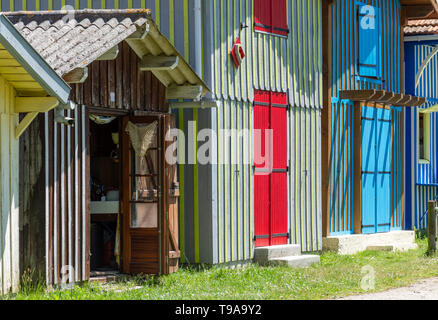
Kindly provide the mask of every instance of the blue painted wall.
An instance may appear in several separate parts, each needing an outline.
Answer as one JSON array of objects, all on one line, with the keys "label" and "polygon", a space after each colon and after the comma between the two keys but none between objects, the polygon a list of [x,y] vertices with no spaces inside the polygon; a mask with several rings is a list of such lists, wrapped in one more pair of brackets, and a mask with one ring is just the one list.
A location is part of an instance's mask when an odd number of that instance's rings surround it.
[{"label": "blue painted wall", "polygon": [[[330,179],[329,192],[329,203],[330,235],[353,234],[353,212],[356,205],[353,200],[354,188],[361,187],[354,180],[353,169],[354,134],[358,134],[353,125],[354,113],[358,111],[350,100],[339,100],[339,90],[360,90],[375,89],[396,92],[401,92],[401,53],[402,37],[400,25],[401,15],[401,6],[399,0],[374,0],[370,1],[336,0],[329,8],[329,27],[331,47],[330,57],[331,71],[329,85],[331,89],[329,99],[331,104],[330,115],[331,145],[329,151],[329,175]],[[356,44],[359,25],[356,14],[356,4],[368,4],[378,8],[381,28],[381,47],[379,53],[382,57],[380,67],[382,81],[358,77],[358,67],[356,63],[359,55]],[[403,141],[401,127],[403,117],[401,109],[391,107],[392,133],[394,140],[394,146],[391,158],[391,187],[389,191],[391,218],[391,230],[400,229],[403,206],[402,201],[403,194],[401,169],[402,165],[402,158],[401,154]]]}]

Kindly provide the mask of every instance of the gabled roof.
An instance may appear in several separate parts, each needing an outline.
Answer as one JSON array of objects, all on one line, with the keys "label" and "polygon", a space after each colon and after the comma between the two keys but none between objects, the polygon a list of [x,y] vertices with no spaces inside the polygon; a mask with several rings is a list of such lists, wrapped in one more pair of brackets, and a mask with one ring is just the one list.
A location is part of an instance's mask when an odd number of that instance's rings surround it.
[{"label": "gabled roof", "polygon": [[173,86],[196,85],[202,86],[202,95],[207,94],[210,90],[169,41],[159,30],[153,20],[149,10],[145,9],[101,10],[87,10],[68,11],[37,11],[31,12],[27,11],[6,13],[7,17],[13,22],[15,26],[58,74],[62,76],[76,69],[85,67],[116,46],[123,41],[126,41],[141,59],[149,56],[167,57],[172,56],[177,57],[178,62],[173,68],[152,70],[153,74],[167,87]]},{"label": "gabled roof", "polygon": [[14,87],[17,92],[18,96],[45,96],[50,95],[56,98],[62,103],[66,103],[68,100],[70,88],[62,79],[24,38],[14,27],[10,21],[2,14],[0,14],[0,75],[7,80]]},{"label": "gabled roof", "polygon": [[409,36],[418,35],[429,35],[438,34],[438,19],[423,19],[421,20],[410,20],[404,30],[405,35]]}]

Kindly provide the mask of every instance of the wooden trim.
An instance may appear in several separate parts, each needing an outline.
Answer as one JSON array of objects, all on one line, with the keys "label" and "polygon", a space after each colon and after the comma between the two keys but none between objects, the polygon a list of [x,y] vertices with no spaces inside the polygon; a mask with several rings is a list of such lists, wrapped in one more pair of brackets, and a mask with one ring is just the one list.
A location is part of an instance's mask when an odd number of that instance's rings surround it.
[{"label": "wooden trim", "polygon": [[140,62],[140,70],[143,71],[169,71],[173,70],[178,66],[179,62],[179,57],[177,56],[157,56],[149,55],[147,56],[143,56],[143,57]]},{"label": "wooden trim", "polygon": [[121,145],[122,155],[121,159],[122,171],[122,193],[121,197],[122,201],[121,208],[122,206],[122,218],[121,235],[122,243],[123,269],[122,267],[124,273],[130,273],[130,237],[128,230],[130,224],[129,222],[130,204],[129,206],[130,189],[129,176],[130,156],[130,152],[129,148],[130,144],[129,137],[124,131],[124,130],[130,118],[127,116],[122,119],[122,125],[120,129],[121,141]]},{"label": "wooden trim", "polygon": [[83,106],[81,107],[84,108],[84,112],[85,120],[84,118],[85,126],[83,129],[83,133],[85,136],[85,162],[83,166],[83,170],[85,170],[84,177],[85,175],[85,200],[85,212],[83,213],[85,216],[85,227],[84,225],[85,233],[85,239],[82,240],[85,242],[85,279],[82,280],[90,280],[90,268],[91,246],[90,248],[91,229],[90,198],[90,159],[90,125],[89,114],[88,109]]},{"label": "wooden trim", "polygon": [[53,109],[59,105],[58,99],[53,97],[16,97],[15,99],[14,112],[17,113],[41,112],[47,112]]},{"label": "wooden trim", "polygon": [[404,94],[384,91],[380,90],[344,90],[339,93],[341,99],[347,99],[352,101],[375,102],[382,103],[390,105],[407,107],[423,105],[426,101],[426,98],[422,98]]},{"label": "wooden trim", "polygon": [[354,129],[355,131],[354,138],[354,192],[353,197],[354,201],[353,224],[353,230],[355,234],[362,234],[362,168],[362,123],[361,116],[362,118],[361,104],[356,102],[355,104],[354,121]]},{"label": "wooden trim", "polygon": [[26,115],[15,129],[15,139],[19,139],[20,137],[31,123],[38,115],[40,113],[36,112],[29,112],[31,113],[27,113]]},{"label": "wooden trim", "polygon": [[119,109],[106,108],[96,107],[90,106],[92,107],[87,107],[88,111],[92,114],[96,114],[104,116],[111,116],[115,117],[126,116],[130,114],[129,110]]},{"label": "wooden trim", "polygon": [[166,98],[167,100],[178,99],[199,99],[201,96],[203,91],[203,87],[201,86],[196,86],[185,85],[181,86],[173,86],[166,88]]},{"label": "wooden trim", "polygon": [[68,83],[73,84],[84,83],[85,81],[88,77],[88,68],[86,67],[82,67],[84,68],[78,68],[74,69],[68,73],[62,76],[63,80],[67,82]]}]

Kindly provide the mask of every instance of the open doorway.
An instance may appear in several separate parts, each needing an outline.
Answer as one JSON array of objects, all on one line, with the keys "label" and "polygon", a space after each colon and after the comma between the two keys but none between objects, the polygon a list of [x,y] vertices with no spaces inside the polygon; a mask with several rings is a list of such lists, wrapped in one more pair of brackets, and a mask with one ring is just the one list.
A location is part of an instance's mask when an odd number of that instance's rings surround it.
[{"label": "open doorway", "polygon": [[122,189],[121,184],[120,128],[121,122],[121,118],[95,115],[90,115],[90,211],[91,219],[90,238],[91,251],[90,264],[91,277],[102,277],[117,274],[120,270],[121,244],[120,246],[121,215],[120,194]]},{"label": "open doorway", "polygon": [[91,114],[89,129],[90,173],[90,267],[90,277],[95,278],[111,278],[119,273],[128,274],[166,274],[177,271],[180,254],[178,246],[178,206],[179,186],[176,179],[176,165],[170,165],[165,161],[164,152],[171,141],[165,141],[164,136],[171,127],[171,117],[167,115],[130,116],[112,117]]}]

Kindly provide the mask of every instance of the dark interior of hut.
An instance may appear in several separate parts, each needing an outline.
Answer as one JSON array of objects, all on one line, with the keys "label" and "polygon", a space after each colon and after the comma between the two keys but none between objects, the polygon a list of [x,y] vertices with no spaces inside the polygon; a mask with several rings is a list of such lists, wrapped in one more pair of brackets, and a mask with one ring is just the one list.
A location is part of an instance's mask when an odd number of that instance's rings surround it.
[{"label": "dark interior of hut", "polygon": [[119,270],[120,242],[120,222],[119,218],[120,206],[119,198],[121,182],[121,173],[119,135],[120,119],[116,118],[96,116],[92,115],[90,119],[90,198],[91,224],[91,253],[90,264],[92,276],[106,275],[109,272]]}]

